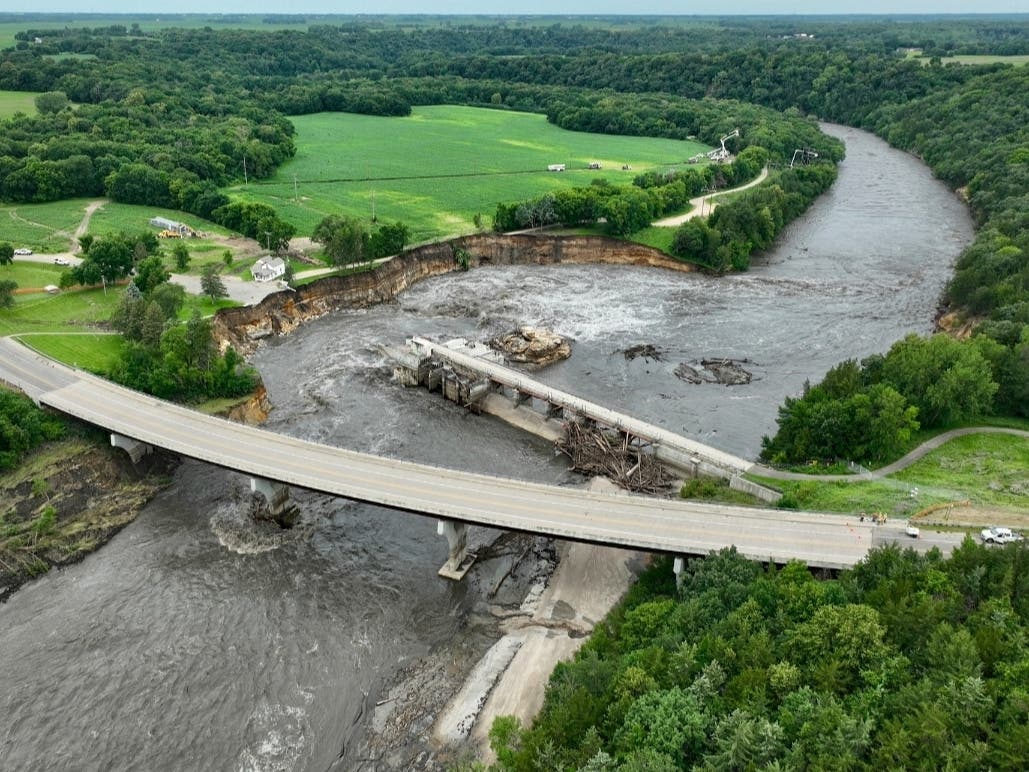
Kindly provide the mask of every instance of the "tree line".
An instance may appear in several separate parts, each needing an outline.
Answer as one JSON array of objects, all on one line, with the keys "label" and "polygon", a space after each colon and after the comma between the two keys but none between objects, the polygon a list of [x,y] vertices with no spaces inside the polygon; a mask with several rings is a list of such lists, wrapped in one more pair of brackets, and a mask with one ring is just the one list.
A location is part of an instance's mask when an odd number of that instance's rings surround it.
[{"label": "tree line", "polygon": [[[876,549],[856,567],[831,580],[816,580],[802,563],[763,567],[728,549],[687,563],[680,589],[674,585],[669,559],[663,559],[642,575],[625,600],[597,628],[572,661],[559,664],[549,680],[542,709],[532,728],[522,728],[514,717],[497,718],[489,735],[497,760],[491,771],[667,772],[701,770],[1022,769],[1029,752],[1025,702],[1029,664],[1024,645],[1029,629],[1029,551],[1020,544],[998,549],[976,545],[969,539],[945,560],[936,550],[924,555],[894,547]],[[465,772],[488,769],[474,762],[458,767]]]}]

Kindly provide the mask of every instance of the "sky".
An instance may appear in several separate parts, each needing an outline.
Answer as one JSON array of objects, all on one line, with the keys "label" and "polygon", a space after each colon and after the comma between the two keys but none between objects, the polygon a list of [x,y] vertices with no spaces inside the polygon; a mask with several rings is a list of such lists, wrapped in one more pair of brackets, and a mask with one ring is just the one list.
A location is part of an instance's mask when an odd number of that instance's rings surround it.
[{"label": "sky", "polygon": [[420,14],[444,14],[649,15],[794,14],[846,14],[1029,13],[1029,0],[778,0],[771,2],[756,0],[723,0],[719,2],[692,0],[509,0],[505,3],[485,4],[478,0],[451,0],[427,3],[413,0],[19,0],[0,0],[0,12],[157,13],[210,13],[373,14],[413,13]]}]

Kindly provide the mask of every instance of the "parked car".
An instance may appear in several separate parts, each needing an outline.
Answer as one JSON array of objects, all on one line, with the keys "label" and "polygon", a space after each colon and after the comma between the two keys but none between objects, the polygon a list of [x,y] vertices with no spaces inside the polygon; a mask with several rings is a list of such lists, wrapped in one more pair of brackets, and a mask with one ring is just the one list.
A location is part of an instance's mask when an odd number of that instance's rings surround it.
[{"label": "parked car", "polygon": [[70,261],[62,257],[56,257],[54,260],[54,264],[59,265],[66,266],[70,265]]},{"label": "parked car", "polygon": [[25,256],[32,255],[33,251],[28,248],[18,248],[14,250],[14,255],[19,256]]},{"label": "parked car", "polygon": [[1008,528],[1002,527],[991,526],[981,530],[981,538],[984,543],[993,544],[991,543],[1001,544],[1022,541],[1024,537]]}]

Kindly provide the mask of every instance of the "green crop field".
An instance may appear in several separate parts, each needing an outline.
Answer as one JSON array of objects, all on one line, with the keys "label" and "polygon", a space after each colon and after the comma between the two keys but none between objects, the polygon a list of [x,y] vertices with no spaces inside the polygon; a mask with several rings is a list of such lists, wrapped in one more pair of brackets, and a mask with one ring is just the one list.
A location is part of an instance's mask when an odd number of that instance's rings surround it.
[{"label": "green crop field", "polygon": [[18,112],[28,115],[35,115],[37,111],[34,100],[38,93],[32,92],[8,91],[0,90],[0,119],[6,118],[12,116]]},{"label": "green crop field", "polygon": [[0,206],[0,242],[8,242],[17,247],[27,247],[42,254],[69,251],[73,234],[85,214],[88,199],[74,199],[44,204],[16,204]]},{"label": "green crop field", "polygon": [[[395,118],[333,113],[293,117],[297,130],[297,155],[270,180],[230,189],[232,194],[270,204],[298,228],[299,235],[308,235],[324,215],[341,213],[371,219],[373,214],[381,221],[402,221],[410,227],[413,242],[474,230],[473,217],[477,212],[489,220],[499,203],[520,200],[564,187],[586,185],[596,177],[627,184],[639,171],[677,166],[708,147],[695,142],[570,132],[549,124],[542,115],[453,106],[416,107],[410,117]],[[566,164],[567,172],[547,172],[548,164]],[[601,170],[587,169],[590,162],[600,162]]]}]

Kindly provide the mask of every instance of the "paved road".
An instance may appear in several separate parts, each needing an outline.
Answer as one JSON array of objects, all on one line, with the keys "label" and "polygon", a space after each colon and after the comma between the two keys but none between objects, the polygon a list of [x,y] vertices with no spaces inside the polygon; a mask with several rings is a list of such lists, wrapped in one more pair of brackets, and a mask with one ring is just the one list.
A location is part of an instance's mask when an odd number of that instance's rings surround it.
[{"label": "paved road", "polygon": [[1029,431],[1003,427],[967,427],[947,431],[929,439],[895,462],[875,470],[867,470],[857,474],[841,474],[823,475],[784,471],[761,465],[755,465],[747,471],[753,474],[769,478],[783,480],[808,480],[824,482],[856,482],[881,479],[907,467],[954,438],[974,434],[1004,434],[1023,437],[1029,439]]},{"label": "paved road", "polygon": [[681,225],[688,220],[703,215],[709,215],[718,205],[715,198],[751,188],[760,184],[767,178],[769,172],[766,166],[755,179],[743,185],[690,199],[691,209],[686,213],[666,218],[653,222],[653,226],[668,227],[673,227]]},{"label": "paved road", "polygon": [[296,486],[427,515],[581,541],[680,554],[700,554],[734,544],[742,554],[761,561],[800,559],[816,567],[839,568],[853,565],[864,556],[877,537],[876,527],[855,517],[716,505],[589,492],[414,464],[326,446],[210,417],[122,387],[40,357],[11,339],[0,339],[0,379],[19,387],[44,404],[129,437],[203,461]]}]

